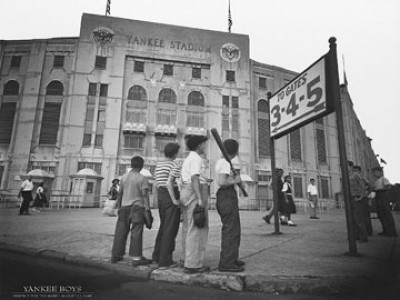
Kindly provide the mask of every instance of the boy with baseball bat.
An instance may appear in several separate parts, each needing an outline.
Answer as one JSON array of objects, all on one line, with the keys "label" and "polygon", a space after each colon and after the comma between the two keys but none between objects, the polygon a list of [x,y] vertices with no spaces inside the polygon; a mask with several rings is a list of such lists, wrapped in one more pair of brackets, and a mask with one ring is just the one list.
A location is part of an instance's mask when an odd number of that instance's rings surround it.
[{"label": "boy with baseball bat", "polygon": [[[219,267],[219,271],[224,272],[240,272],[244,271],[244,262],[239,260],[239,250],[241,235],[241,229],[238,202],[238,197],[235,185],[241,183],[239,172],[232,172],[230,163],[224,158],[217,161],[215,169],[216,173],[217,181],[219,188],[216,195],[217,199],[217,210],[222,222],[221,237],[221,247]],[[232,139],[226,139],[223,143],[231,161],[238,155],[239,145],[237,141]]]}]

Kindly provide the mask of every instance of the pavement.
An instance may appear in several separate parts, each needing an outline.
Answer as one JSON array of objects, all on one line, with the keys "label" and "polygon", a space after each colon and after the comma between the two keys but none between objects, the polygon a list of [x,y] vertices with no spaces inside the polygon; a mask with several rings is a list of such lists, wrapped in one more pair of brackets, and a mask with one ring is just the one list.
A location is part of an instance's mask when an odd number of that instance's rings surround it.
[{"label": "pavement", "polygon": [[[133,268],[128,257],[114,265],[110,263],[111,247],[117,218],[103,216],[99,208],[68,209],[52,210],[45,209],[39,213],[31,212],[31,216],[19,216],[17,208],[0,209],[0,248],[25,253],[35,256],[48,257],[82,265],[106,269],[132,276],[190,285],[195,285],[235,291],[252,291],[278,294],[283,293],[328,294],[351,293],[355,291],[363,291],[374,286],[387,286],[400,283],[400,244],[398,238],[378,236],[381,226],[378,219],[372,219],[374,233],[367,243],[357,243],[358,252],[361,256],[348,256],[349,247],[347,236],[345,214],[343,210],[335,210],[319,214],[320,220],[312,220],[306,212],[293,215],[292,220],[299,225],[295,227],[281,226],[281,235],[273,235],[274,227],[265,223],[261,218],[265,211],[240,211],[242,231],[240,251],[240,259],[246,262],[245,273],[224,273],[218,271],[221,222],[215,209],[210,211],[210,227],[205,264],[211,267],[211,272],[198,274],[185,274],[180,267],[160,271],[155,264]],[[144,230],[143,244],[145,257],[151,258],[159,223],[158,210],[153,210],[154,221],[152,230]],[[179,231],[173,260],[181,260],[181,232]],[[398,232],[400,233],[400,212],[393,212]]]}]

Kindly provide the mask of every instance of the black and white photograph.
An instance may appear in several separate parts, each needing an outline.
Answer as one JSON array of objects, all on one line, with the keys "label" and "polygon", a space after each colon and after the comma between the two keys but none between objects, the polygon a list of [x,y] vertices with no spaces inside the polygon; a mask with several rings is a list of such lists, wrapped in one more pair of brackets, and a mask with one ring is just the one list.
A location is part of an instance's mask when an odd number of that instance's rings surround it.
[{"label": "black and white photograph", "polygon": [[169,0],[74,0],[3,0],[0,7],[0,299],[71,299],[198,300],[202,299],[351,300],[400,299],[400,139],[397,131],[400,127],[399,75],[400,65],[400,2],[396,0],[249,0]]}]

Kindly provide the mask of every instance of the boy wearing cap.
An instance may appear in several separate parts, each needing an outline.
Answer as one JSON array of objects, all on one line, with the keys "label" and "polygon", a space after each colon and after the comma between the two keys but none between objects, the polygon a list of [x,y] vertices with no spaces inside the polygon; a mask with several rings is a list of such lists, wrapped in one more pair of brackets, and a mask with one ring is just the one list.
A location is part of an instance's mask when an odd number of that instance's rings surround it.
[{"label": "boy wearing cap", "polygon": [[[208,213],[207,208],[208,204],[206,195],[208,190],[207,179],[202,176],[203,160],[200,155],[205,153],[206,142],[208,138],[204,136],[192,136],[187,139],[187,147],[191,151],[182,164],[181,173],[182,188],[180,197],[181,209],[183,219],[182,224],[182,244],[184,261],[185,273],[190,274],[210,271],[210,267],[204,266],[204,260],[205,252],[208,236]],[[205,211],[206,219],[205,226],[201,228],[196,227],[193,217],[193,213],[196,205],[203,207]]]},{"label": "boy wearing cap", "polygon": [[397,237],[397,234],[393,217],[391,212],[389,200],[388,193],[387,193],[391,185],[388,179],[383,176],[383,171],[382,167],[374,167],[372,170],[376,180],[373,185],[374,192],[376,193],[376,201],[377,211],[378,217],[382,225],[383,232],[377,234],[379,235],[393,237]]},{"label": "boy wearing cap", "polygon": [[[219,271],[224,272],[240,272],[244,271],[244,262],[239,260],[239,250],[241,235],[241,229],[238,202],[238,197],[235,185],[241,182],[239,172],[233,173],[230,164],[225,158],[222,158],[217,161],[215,168],[216,175],[219,188],[216,195],[217,199],[217,210],[222,222],[221,235],[221,247],[219,267]],[[226,139],[223,143],[231,160],[237,156],[239,148],[239,145],[237,141],[232,139]]]}]

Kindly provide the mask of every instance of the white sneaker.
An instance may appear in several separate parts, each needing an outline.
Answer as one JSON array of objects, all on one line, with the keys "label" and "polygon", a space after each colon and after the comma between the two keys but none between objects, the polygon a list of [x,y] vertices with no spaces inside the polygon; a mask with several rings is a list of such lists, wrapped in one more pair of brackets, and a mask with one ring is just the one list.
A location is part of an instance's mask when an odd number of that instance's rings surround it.
[{"label": "white sneaker", "polygon": [[40,210],[36,208],[32,208],[32,211],[36,212],[40,212]]}]

